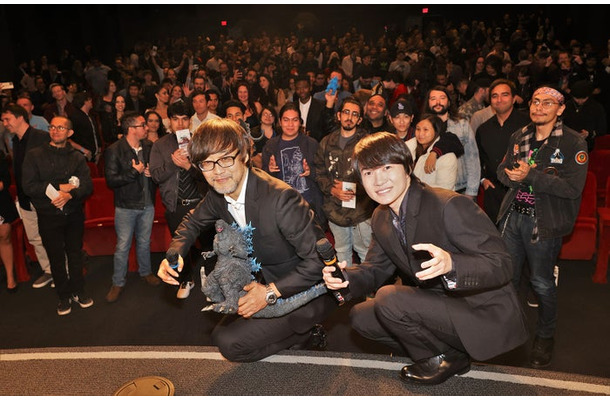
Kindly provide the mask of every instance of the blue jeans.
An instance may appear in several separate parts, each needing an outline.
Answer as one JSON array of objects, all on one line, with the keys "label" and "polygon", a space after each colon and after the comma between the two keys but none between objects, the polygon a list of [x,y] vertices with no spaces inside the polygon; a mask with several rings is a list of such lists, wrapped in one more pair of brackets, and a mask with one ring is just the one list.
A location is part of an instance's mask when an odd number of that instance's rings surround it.
[{"label": "blue jeans", "polygon": [[140,276],[145,276],[152,273],[151,265],[150,246],[151,235],[154,218],[154,206],[150,205],[142,210],[115,207],[115,227],[117,238],[117,242],[114,257],[114,262],[113,285],[123,287],[127,279],[125,279],[128,269],[128,259],[133,236],[135,231],[137,260],[139,267],[139,272]]},{"label": "blue jeans", "polygon": [[557,289],[553,272],[556,261],[562,245],[562,238],[540,239],[535,243],[531,243],[534,218],[512,210],[508,215],[508,222],[505,218],[500,225],[503,229],[502,235],[512,259],[513,269],[513,284],[518,291],[524,261],[526,257],[530,268],[530,282],[539,302],[539,314],[536,329],[536,335],[543,338],[552,338],[555,332],[557,316]]},{"label": "blue jeans", "polygon": [[366,255],[371,241],[372,230],[370,223],[370,219],[369,219],[354,226],[343,227],[335,224],[329,221],[329,227],[333,235],[335,242],[335,249],[337,253],[338,261],[346,261],[348,266],[352,266],[352,252],[356,251],[361,261],[364,261]]}]

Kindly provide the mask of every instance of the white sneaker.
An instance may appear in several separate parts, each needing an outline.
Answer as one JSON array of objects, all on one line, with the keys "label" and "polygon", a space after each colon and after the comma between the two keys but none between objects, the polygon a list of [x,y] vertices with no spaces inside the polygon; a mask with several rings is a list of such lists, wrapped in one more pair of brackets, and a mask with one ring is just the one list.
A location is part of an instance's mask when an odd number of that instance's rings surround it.
[{"label": "white sneaker", "polygon": [[190,282],[184,282],[180,284],[180,287],[177,293],[177,298],[180,299],[185,299],[189,296],[191,289],[195,286],[194,282],[188,281]]}]

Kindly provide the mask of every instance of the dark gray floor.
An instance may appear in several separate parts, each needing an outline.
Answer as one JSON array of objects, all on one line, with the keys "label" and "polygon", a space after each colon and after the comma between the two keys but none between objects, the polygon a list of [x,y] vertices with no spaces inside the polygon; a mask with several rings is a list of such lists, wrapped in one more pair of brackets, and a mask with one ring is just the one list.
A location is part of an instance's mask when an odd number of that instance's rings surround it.
[{"label": "dark gray floor", "polygon": [[[94,257],[89,260],[86,279],[88,291],[96,303],[89,309],[74,307],[71,314],[61,317],[56,314],[57,296],[52,288],[32,289],[30,283],[21,284],[18,293],[10,295],[4,289],[0,290],[0,349],[23,349],[59,347],[121,346],[211,346],[209,335],[220,315],[200,312],[205,299],[197,286],[186,302],[175,299],[175,289],[166,285],[151,288],[135,274],[129,274],[126,289],[116,304],[106,304],[103,299],[111,284],[112,257]],[[592,284],[593,262],[560,261],[559,317],[554,360],[548,371],[562,372],[610,378],[610,343],[608,336],[610,329],[610,285]],[[328,332],[328,351],[352,353],[389,354],[387,349],[361,338],[350,329],[347,317],[350,305],[344,305],[324,324]],[[528,345],[487,362],[499,365],[526,367]],[[537,311],[525,306],[532,330]],[[154,265],[158,265],[162,255],[153,254]]]},{"label": "dark gray floor", "polygon": [[[0,376],[0,395],[49,395],[56,396],[79,395],[111,395],[125,384],[143,377],[157,376],[169,380],[175,389],[175,395],[238,396],[277,396],[346,396],[431,395],[494,396],[499,395],[522,396],[578,396],[610,394],[610,379],[489,365],[474,365],[470,372],[433,387],[420,386],[402,382],[397,376],[404,359],[358,353],[286,351],[256,363],[240,364],[218,359],[218,353],[214,347],[159,346],[113,347],[28,349],[10,351],[4,350],[0,356],[0,366],[4,372]],[[154,393],[159,394],[168,386],[160,385]]]}]

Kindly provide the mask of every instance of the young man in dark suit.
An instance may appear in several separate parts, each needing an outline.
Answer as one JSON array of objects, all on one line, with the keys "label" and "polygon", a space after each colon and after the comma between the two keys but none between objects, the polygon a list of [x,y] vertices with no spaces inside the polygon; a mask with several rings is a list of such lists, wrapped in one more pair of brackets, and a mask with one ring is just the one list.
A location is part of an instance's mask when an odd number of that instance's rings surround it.
[{"label": "young man in dark suit", "polygon": [[[464,374],[470,370],[470,357],[481,360],[488,359],[517,347],[527,340],[527,333],[516,293],[511,283],[512,272],[511,259],[497,229],[481,209],[467,197],[448,190],[428,187],[412,175],[413,161],[404,142],[394,134],[380,132],[363,138],[354,149],[353,165],[360,175],[364,188],[372,199],[380,204],[372,218],[372,241],[365,260],[360,266],[344,269],[346,283],[329,275],[335,267],[326,267],[323,273],[327,288],[334,290],[347,286],[355,298],[377,290],[374,299],[355,305],[350,314],[352,325],[361,335],[407,353],[415,362],[402,368],[401,377],[408,382],[437,385],[455,374]],[[396,271],[404,285],[383,285]]]},{"label": "young man in dark suit", "polygon": [[[301,195],[287,184],[250,165],[251,141],[243,128],[235,122],[227,119],[214,119],[203,123],[193,137],[190,147],[191,162],[199,168],[212,189],[191,213],[186,213],[169,247],[184,256],[201,231],[215,224],[218,219],[244,226],[250,224],[254,227],[252,256],[262,265],[262,282],[252,282],[243,288],[248,293],[239,299],[237,314],[227,315],[212,332],[212,341],[227,360],[243,362],[256,361],[285,349],[306,344],[319,329],[316,325],[322,322],[337,305],[331,296],[324,295],[281,317],[267,319],[249,318],[281,297],[286,298],[303,291],[322,280],[322,263],[315,249],[316,241],[324,235],[314,221],[313,213]],[[168,284],[178,285],[178,273],[169,267],[165,259],[160,265],[158,276]]]}]

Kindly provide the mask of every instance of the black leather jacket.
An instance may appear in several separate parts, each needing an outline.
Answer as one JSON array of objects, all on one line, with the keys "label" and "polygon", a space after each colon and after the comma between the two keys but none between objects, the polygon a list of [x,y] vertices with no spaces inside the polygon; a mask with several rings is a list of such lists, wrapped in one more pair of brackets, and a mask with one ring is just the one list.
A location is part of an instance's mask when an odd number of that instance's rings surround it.
[{"label": "black leather jacket", "polygon": [[[137,155],[127,141],[125,136],[108,147],[105,153],[105,171],[106,183],[114,192],[114,203],[115,207],[131,209],[143,209],[145,205],[144,202],[144,180],[148,180],[148,187],[153,204],[155,199],[155,185],[151,178],[139,173],[132,165],[132,160],[137,160]],[[145,164],[149,163],[152,144],[153,143],[146,139],[141,141],[143,156]]]},{"label": "black leather jacket", "polygon": [[503,199],[497,222],[501,221],[510,210],[511,204],[522,184],[532,186],[535,197],[535,207],[536,221],[540,238],[545,239],[563,237],[571,232],[578,214],[583,190],[586,179],[588,164],[587,146],[585,141],[573,130],[558,122],[550,136],[542,146],[535,157],[535,167],[531,169],[522,183],[509,180],[504,168],[510,168],[514,160],[513,149],[517,146],[522,145],[526,137],[534,132],[535,127],[530,124],[516,131],[511,138],[503,162],[498,166],[497,173],[499,180],[510,189]]}]

